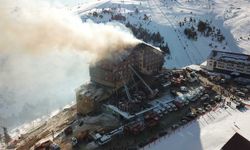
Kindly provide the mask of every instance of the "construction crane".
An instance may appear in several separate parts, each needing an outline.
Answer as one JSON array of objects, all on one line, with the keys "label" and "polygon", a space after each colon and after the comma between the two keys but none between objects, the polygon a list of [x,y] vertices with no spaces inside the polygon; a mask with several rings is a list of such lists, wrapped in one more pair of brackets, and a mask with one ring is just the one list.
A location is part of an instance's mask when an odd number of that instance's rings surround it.
[{"label": "construction crane", "polygon": [[156,97],[154,96],[158,93],[158,89],[157,89],[153,91],[150,87],[143,79],[135,70],[130,64],[129,67],[135,74],[142,82],[147,88],[150,92],[151,96],[150,95],[151,98]]}]

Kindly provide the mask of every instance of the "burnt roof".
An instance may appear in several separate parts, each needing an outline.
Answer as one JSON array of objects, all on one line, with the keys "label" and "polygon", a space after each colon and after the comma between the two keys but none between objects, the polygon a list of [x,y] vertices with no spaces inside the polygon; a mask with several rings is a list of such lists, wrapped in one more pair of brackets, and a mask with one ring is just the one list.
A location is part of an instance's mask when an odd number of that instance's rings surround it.
[{"label": "burnt roof", "polygon": [[154,51],[152,52],[155,52],[159,54],[162,54],[163,56],[163,51],[159,48],[145,42],[142,42],[138,44],[133,48],[136,49],[142,49],[149,48],[149,49]]},{"label": "burnt roof", "polygon": [[250,150],[250,141],[249,141],[238,133],[235,133],[230,139],[221,149],[222,150]]},{"label": "burnt roof", "polygon": [[99,63],[104,64],[105,64],[105,62],[108,64],[116,65],[128,58],[130,54],[131,55],[133,51],[141,49],[149,50],[159,55],[163,55],[162,49],[161,51],[160,48],[156,47],[153,46],[147,43],[143,42],[142,42],[132,47],[129,47],[123,50],[111,52],[106,54],[106,58],[105,56],[101,61],[100,59]]}]

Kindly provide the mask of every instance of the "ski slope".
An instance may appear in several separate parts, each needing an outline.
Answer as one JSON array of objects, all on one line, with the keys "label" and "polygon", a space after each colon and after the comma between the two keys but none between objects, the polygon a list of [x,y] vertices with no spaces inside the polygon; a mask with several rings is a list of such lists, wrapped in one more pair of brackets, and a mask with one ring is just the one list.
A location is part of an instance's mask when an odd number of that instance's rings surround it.
[{"label": "ski slope", "polygon": [[[168,0],[146,0],[142,1],[138,0],[100,0],[98,5],[92,5],[86,9],[83,5],[75,6],[73,10],[82,17],[85,22],[88,18],[97,23],[110,22],[110,14],[102,14],[104,18],[94,17],[88,14],[95,12],[101,13],[102,10],[112,9],[114,13],[121,14],[126,17],[126,21],[119,21],[124,24],[127,22],[137,25],[141,24],[145,28],[153,32],[160,32],[169,46],[171,54],[166,57],[166,62],[165,66],[169,68],[182,67],[193,64],[200,64],[206,59],[212,49],[224,50],[228,51],[237,52],[249,53],[249,40],[245,40],[250,36],[248,27],[250,18],[247,15],[247,6],[250,6],[249,1],[234,1],[204,0],[178,0],[174,1]],[[221,31],[226,38],[224,42],[220,43],[213,41],[208,37],[204,37],[200,35],[197,41],[190,40],[185,36],[183,31],[186,26],[180,28],[178,24],[182,19],[191,17],[202,20],[208,20],[212,25],[221,30]],[[144,14],[151,17],[149,22],[141,19]],[[136,8],[141,12],[137,16],[134,12]],[[208,46],[211,42],[215,47]],[[244,37],[241,41],[240,37]],[[235,13],[234,9],[238,10]],[[242,4],[245,6],[238,6]]]},{"label": "ski slope", "polygon": [[[111,16],[108,14],[103,14],[103,18],[95,17],[89,15],[90,12],[101,12],[102,9],[112,9],[116,13],[120,13],[126,17],[127,21],[134,24],[141,24],[145,28],[153,32],[160,32],[169,46],[171,54],[166,56],[166,62],[165,66],[169,68],[179,68],[193,64],[199,64],[204,61],[214,47],[210,47],[209,44],[212,43],[218,48],[215,49],[222,50],[224,46],[226,51],[240,52],[250,54],[250,9],[250,0],[163,0],[88,0],[90,1],[85,0],[84,3],[80,3],[74,6],[67,6],[66,9],[80,16],[83,21],[92,20],[97,23],[108,22]],[[27,104],[27,108],[36,108],[39,106],[43,106],[43,115],[58,107],[62,107],[74,99],[74,93],[73,89],[83,82],[83,78],[88,78],[87,74],[80,71],[88,68],[84,61],[82,63],[82,58],[74,54],[66,55],[60,53],[58,58],[60,63],[59,67],[54,63],[54,57],[50,56],[49,67],[47,68],[56,71],[61,70],[58,76],[60,77],[57,82],[51,82],[45,83],[37,81],[45,89],[45,94],[38,88],[37,89],[31,88],[26,90],[18,86],[16,90],[19,91],[17,98],[12,95],[9,99],[15,100],[24,95],[30,97],[34,97],[26,94],[34,91],[40,95],[48,95],[51,100],[55,99],[58,101],[51,101],[45,105],[43,100],[39,99],[39,97],[29,100],[30,101],[39,102],[30,106],[26,101],[20,100],[15,107],[1,107],[6,105],[1,100],[0,112],[1,112],[0,120],[5,121],[4,115],[6,115],[13,120],[10,124],[14,124],[17,122],[22,122],[22,118],[12,112],[27,114],[27,110],[29,110],[22,106]],[[183,32],[184,28],[179,26],[177,23],[185,18],[192,17],[197,19],[208,20],[215,26],[220,29],[226,38],[225,42],[221,43],[214,41],[210,38],[199,36],[198,40],[194,41],[187,39]],[[34,74],[31,71],[30,76],[39,76],[39,78],[51,79],[58,78],[53,75],[48,75],[40,76],[40,73]],[[146,21],[141,19],[145,13],[150,19]],[[135,15],[135,9],[138,8],[139,14]],[[19,80],[15,84],[27,80],[25,79]],[[72,66],[77,66],[74,70],[72,74]],[[47,67],[47,65],[44,65],[40,59],[41,65]],[[33,83],[27,83],[32,87]],[[67,88],[56,88],[59,87],[65,87],[66,84]],[[52,108],[48,110],[48,104]],[[56,70],[54,68],[63,68]],[[36,116],[42,116],[40,113]],[[23,66],[20,63],[20,68]],[[69,61],[64,62],[65,59]],[[60,2],[60,0],[55,1]],[[62,103],[61,96],[63,100]]]},{"label": "ski slope", "polygon": [[[250,54],[249,37],[250,39],[250,13],[248,9],[250,6],[250,1],[244,0],[174,0],[146,0],[142,1],[136,0],[126,0],[122,1],[118,0],[112,0],[104,2],[103,5],[95,7],[86,11],[82,11],[79,15],[85,20],[90,19],[98,23],[105,22],[109,22],[110,16],[104,14],[103,18],[99,18],[93,17],[87,14],[95,11],[100,13],[102,9],[115,8],[119,8],[116,12],[124,15],[130,23],[137,24],[142,24],[143,27],[153,32],[159,31],[164,37],[170,48],[170,55],[166,56],[166,62],[165,66],[169,68],[178,68],[193,64],[200,64],[205,60],[213,48],[215,49]],[[250,111],[243,112],[230,108],[226,109],[222,108],[218,108],[217,110],[203,116],[198,119],[187,126],[179,130],[167,137],[163,137],[154,143],[143,148],[147,150],[163,150],[167,149],[174,150],[179,150],[184,148],[188,150],[219,150],[231,137],[236,131],[248,139],[250,139],[250,132],[248,124],[250,121]],[[208,20],[212,25],[221,30],[226,39],[221,43],[213,41],[211,37],[205,37],[198,34],[198,41],[189,40],[184,34],[183,31],[186,26],[191,27],[191,24],[181,27],[177,24],[190,16],[198,20]],[[140,19],[145,14],[150,17],[150,21],[147,21]],[[140,12],[137,16],[132,13],[138,8]],[[212,43],[213,47],[208,45]]]}]

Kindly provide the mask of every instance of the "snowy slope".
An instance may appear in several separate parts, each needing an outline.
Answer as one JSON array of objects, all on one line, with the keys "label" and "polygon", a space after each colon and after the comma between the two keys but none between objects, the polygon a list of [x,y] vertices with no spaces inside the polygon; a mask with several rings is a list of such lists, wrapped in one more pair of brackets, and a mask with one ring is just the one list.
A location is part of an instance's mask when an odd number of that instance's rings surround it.
[{"label": "snowy slope", "polygon": [[[100,12],[104,9],[110,9],[127,17],[127,21],[137,25],[141,23],[143,27],[153,32],[160,32],[164,37],[169,46],[171,54],[166,57],[166,66],[170,68],[177,67],[181,67],[192,64],[198,64],[204,61],[213,47],[209,46],[210,42],[217,46],[217,49],[221,49],[225,46],[225,50],[230,51],[241,52],[250,54],[250,27],[250,17],[249,12],[250,4],[249,0],[173,0],[89,0],[89,2],[85,2],[75,6],[68,6],[67,9],[82,17],[83,21],[90,19],[96,22],[109,22],[111,15],[109,14],[103,14],[103,18],[90,16],[89,13]],[[61,63],[59,65],[53,61],[54,57],[50,55],[52,65],[48,69],[54,70],[56,77],[54,74],[38,76],[43,73],[23,72],[33,77],[35,76],[46,80],[60,77],[60,82],[50,82],[46,83],[37,80],[41,85],[45,85],[45,94],[41,92],[39,88],[31,88],[25,91],[21,86],[22,81],[15,82],[17,89],[23,89],[16,95],[11,95],[8,99],[13,100],[17,99],[19,104],[14,107],[3,107],[5,102],[0,101],[1,102],[0,109],[1,114],[5,114],[12,118],[13,124],[22,120],[18,115],[10,113],[14,110],[18,113],[26,114],[25,108],[21,108],[26,104],[27,101],[33,101],[34,105],[28,105],[27,108],[31,107],[44,106],[43,95],[50,95],[45,98],[50,100],[49,107],[42,108],[44,115],[52,110],[63,106],[71,102],[74,98],[74,88],[81,84],[84,79],[88,78],[88,73],[83,72],[80,70],[86,70],[87,66],[85,62],[81,62],[83,58],[76,58],[75,54],[70,54],[70,56],[62,54],[56,54],[59,58]],[[194,41],[187,39],[183,32],[184,27],[179,27],[178,22],[183,20],[186,17],[194,17],[197,19],[207,20],[211,21],[213,25],[220,29],[226,37],[226,40],[222,44],[211,40],[211,38],[200,36],[197,41]],[[33,99],[33,95],[25,94],[26,93],[30,93],[30,91],[35,91],[39,95]],[[144,13],[149,16],[149,20],[143,20]],[[26,84],[32,87],[34,83],[28,81]],[[41,58],[39,66],[45,66]],[[6,118],[1,115],[0,118],[4,123]],[[139,11],[139,14],[135,15],[135,10],[137,7]],[[72,65],[77,66],[72,73]],[[61,68],[59,73],[53,68]],[[27,98],[19,100],[21,95]],[[68,88],[56,88],[59,87],[64,87],[69,84]],[[8,90],[7,86],[2,86],[6,90]],[[42,116],[41,114],[37,114],[37,116]],[[6,80],[8,78],[1,77]],[[225,42],[229,43],[226,46]],[[72,62],[71,58],[75,60]],[[63,62],[64,59],[68,60]],[[9,78],[13,78],[11,75]]]},{"label": "snowy slope", "polygon": [[[127,22],[137,25],[142,24],[143,28],[148,29],[153,32],[160,32],[163,36],[168,44],[170,49],[171,55],[166,57],[166,66],[171,68],[176,67],[181,67],[192,64],[199,64],[205,60],[211,50],[215,48],[221,50],[223,49],[229,51],[249,53],[248,47],[249,40],[247,40],[249,32],[248,24],[249,24],[246,7],[250,5],[248,1],[229,1],[231,2],[215,0],[214,1],[200,0],[179,0],[175,1],[167,0],[148,0],[144,1],[134,0],[126,0],[122,1],[118,0],[100,1],[100,5],[93,5],[87,9],[80,5],[72,9],[81,16],[85,22],[85,20],[90,19],[97,23],[110,21],[111,15],[102,13],[102,10],[112,9],[113,14],[121,14],[126,17],[126,21],[119,21],[125,24]],[[212,41],[210,37],[204,37],[199,35],[198,41],[189,40],[183,33],[185,27],[179,27],[178,23],[184,20],[182,19],[192,17],[198,20],[208,20],[212,25],[221,30],[221,31],[226,38],[224,42],[220,43]],[[100,13],[104,18],[94,17],[90,14],[94,12]],[[150,21],[146,21],[142,19],[144,14],[150,17]],[[135,14],[135,9],[138,8],[140,12],[139,14]],[[210,42],[214,47],[209,46]],[[242,4],[245,6],[237,6]],[[242,40],[238,39],[242,36]]]},{"label": "snowy slope", "polygon": [[248,110],[244,112],[239,111],[231,108],[224,109],[220,108],[215,111],[213,111],[201,117],[193,122],[171,134],[170,136],[164,137],[149,145],[143,148],[146,150],[165,150],[166,148],[172,150],[180,150],[184,148],[188,150],[220,150],[221,147],[237,132],[250,141],[250,132],[249,127],[250,117],[250,111]]},{"label": "snowy slope", "polygon": [[[192,64],[198,64],[204,61],[212,49],[216,49],[250,54],[249,44],[250,32],[249,24],[250,22],[249,14],[250,2],[246,0],[174,0],[147,0],[143,1],[133,0],[125,0],[123,1],[116,0],[106,1],[104,5],[96,7],[87,11],[82,11],[79,15],[85,20],[90,19],[96,22],[108,22],[111,16],[103,14],[103,18],[95,17],[88,14],[95,12],[101,13],[103,9],[114,8],[120,8],[113,11],[123,14],[127,19],[124,23],[127,21],[134,24],[139,24],[153,32],[160,32],[164,37],[169,46],[171,54],[166,57],[166,66],[171,68],[176,67],[181,67]],[[219,108],[219,109],[202,117],[188,126],[167,137],[163,138],[144,148],[144,149],[155,150],[153,149],[162,150],[168,149],[173,150],[179,150],[184,148],[188,150],[219,150],[232,135],[236,132],[238,132],[250,140],[248,122],[250,122],[250,111],[242,112],[229,108],[227,110]],[[222,32],[226,39],[221,43],[213,41],[211,37],[206,37],[202,36],[198,33],[199,37],[197,41],[190,40],[184,35],[183,31],[185,27],[189,27],[193,24],[188,24],[183,27],[179,27],[178,23],[188,17],[192,17],[198,20],[206,20]],[[140,18],[145,14],[150,17],[150,21],[146,21]],[[140,12],[137,16],[134,12],[137,7]],[[208,45],[212,43],[213,47]]]},{"label": "snowy slope", "polygon": [[250,12],[249,7],[250,9],[250,1],[248,0],[235,0],[231,1],[225,0],[215,0],[214,5],[214,12],[218,15],[216,16],[224,20],[224,23],[226,27],[228,27],[233,36],[234,39],[238,46],[242,48],[243,52],[246,53],[250,54],[250,44],[249,46],[250,38]]}]

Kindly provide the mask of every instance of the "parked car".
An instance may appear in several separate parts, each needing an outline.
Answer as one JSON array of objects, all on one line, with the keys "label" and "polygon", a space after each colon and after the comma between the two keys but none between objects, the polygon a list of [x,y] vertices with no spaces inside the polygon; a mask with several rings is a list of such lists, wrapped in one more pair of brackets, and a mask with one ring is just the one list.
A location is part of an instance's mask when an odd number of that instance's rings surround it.
[{"label": "parked car", "polygon": [[185,119],[181,119],[181,122],[183,125],[187,123],[189,121]]},{"label": "parked car", "polygon": [[167,112],[166,108],[163,107],[159,105],[158,108],[164,113],[166,110]]},{"label": "parked car", "polygon": [[241,110],[245,108],[245,104],[241,103],[237,104],[236,108],[239,110]]},{"label": "parked car", "polygon": [[246,96],[245,93],[239,91],[239,92],[236,93],[237,96],[244,98]]},{"label": "parked car", "polygon": [[197,112],[200,114],[204,114],[206,111],[200,107],[198,109],[197,107]]},{"label": "parked car", "polygon": [[210,105],[214,107],[215,105],[216,107],[216,103],[212,98],[209,102]]},{"label": "parked car", "polygon": [[204,101],[209,99],[209,95],[208,94],[206,94],[204,95],[200,98],[203,102]]},{"label": "parked car", "polygon": [[180,100],[174,100],[173,102],[176,106],[178,108],[182,108],[184,106],[184,102]]},{"label": "parked car", "polygon": [[174,96],[178,96],[177,93],[177,91],[173,90],[171,90],[170,93]]},{"label": "parked car", "polygon": [[180,126],[177,124],[175,124],[171,126],[172,129],[176,129]]},{"label": "parked car", "polygon": [[191,118],[187,116],[185,116],[182,118],[188,121],[190,121],[194,119],[195,118]]},{"label": "parked car", "polygon": [[192,119],[196,118],[198,116],[194,113],[191,112],[187,114],[186,117]]},{"label": "parked car", "polygon": [[50,146],[51,150],[60,150],[61,149],[60,146],[55,143],[52,143]]},{"label": "parked car", "polygon": [[206,102],[202,105],[205,107],[209,105],[211,105],[207,102]]},{"label": "parked car", "polygon": [[188,92],[188,90],[186,86],[181,86],[180,89],[181,92]]},{"label": "parked car", "polygon": [[222,96],[220,95],[216,95],[214,98],[215,101],[217,102],[221,102],[222,100]]},{"label": "parked car", "polygon": [[187,100],[183,100],[184,104],[184,105],[188,105],[189,103],[189,101]]},{"label": "parked car", "polygon": [[206,105],[204,109],[207,111],[211,111],[212,110],[212,106],[208,104],[207,107]]},{"label": "parked car", "polygon": [[206,91],[204,90],[206,89],[202,86],[198,87],[198,89],[202,92]]},{"label": "parked car", "polygon": [[170,104],[169,102],[169,104],[174,111],[177,111],[178,109],[175,104],[171,102]]},{"label": "parked car", "polygon": [[248,93],[249,92],[248,88],[241,88],[240,90],[245,93]]},{"label": "parked car", "polygon": [[154,108],[153,111],[157,113],[160,117],[163,117],[163,113],[164,113],[161,109],[157,108]]},{"label": "parked car", "polygon": [[193,102],[197,100],[197,96],[193,94],[188,94],[190,93],[186,94],[186,98],[190,101]]},{"label": "parked car", "polygon": [[162,103],[161,106],[165,107],[168,112],[172,112],[173,110],[171,106],[166,103]]}]

